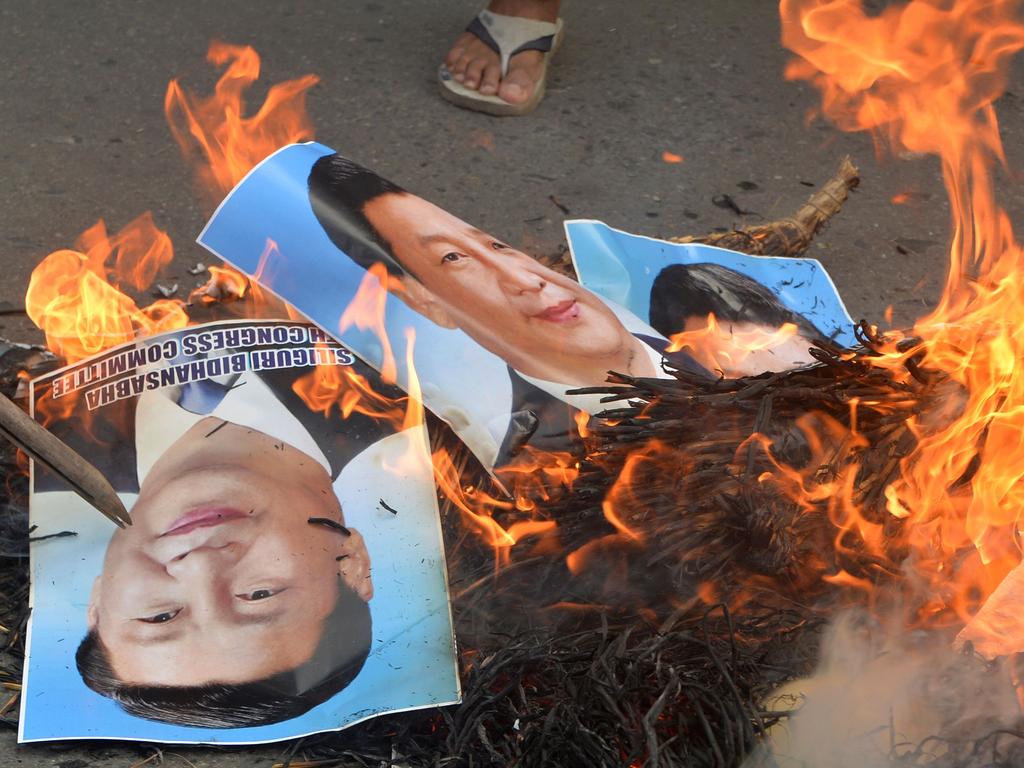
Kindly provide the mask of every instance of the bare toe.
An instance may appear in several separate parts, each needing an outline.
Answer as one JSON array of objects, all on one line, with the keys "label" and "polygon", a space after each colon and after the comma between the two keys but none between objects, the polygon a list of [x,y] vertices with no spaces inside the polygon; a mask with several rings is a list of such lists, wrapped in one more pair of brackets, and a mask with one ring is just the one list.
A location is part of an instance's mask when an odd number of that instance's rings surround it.
[{"label": "bare toe", "polygon": [[500,63],[492,62],[486,66],[483,72],[479,92],[484,95],[488,95],[492,96],[498,93],[501,77]]},{"label": "bare toe", "polygon": [[446,56],[444,62],[448,69],[452,70],[456,64],[466,51],[467,48],[476,38],[468,32],[464,32],[459,36]]},{"label": "bare toe", "polygon": [[536,51],[526,51],[513,57],[510,63],[509,71],[501,83],[498,94],[501,99],[513,104],[519,104],[528,100],[532,95],[540,79],[543,54]]},{"label": "bare toe", "polygon": [[473,60],[469,54],[464,51],[456,61],[454,65],[450,70],[452,74],[457,81],[462,82],[465,80],[466,72],[468,67]]},{"label": "bare toe", "polygon": [[482,74],[487,64],[486,60],[482,58],[474,58],[466,68],[464,85],[470,88],[477,88],[481,81]]}]

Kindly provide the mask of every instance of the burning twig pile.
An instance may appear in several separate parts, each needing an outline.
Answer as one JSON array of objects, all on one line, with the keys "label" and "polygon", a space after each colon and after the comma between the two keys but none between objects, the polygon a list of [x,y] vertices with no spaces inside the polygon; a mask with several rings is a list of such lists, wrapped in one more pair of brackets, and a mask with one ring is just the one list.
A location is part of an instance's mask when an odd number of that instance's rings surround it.
[{"label": "burning twig pile", "polygon": [[[739,765],[785,712],[765,709],[762,701],[777,685],[813,669],[819,630],[835,596],[816,574],[840,571],[875,580],[891,567],[847,540],[836,548],[826,505],[810,513],[760,476],[778,460],[822,478],[835,478],[856,460],[861,499],[879,498],[897,458],[909,448],[906,433],[885,405],[913,403],[920,409],[936,389],[935,382],[897,383],[889,370],[871,365],[874,336],[862,325],[864,349],[854,352],[822,348],[818,365],[791,372],[708,383],[677,372],[675,380],[618,379],[607,389],[610,406],[622,401],[587,438],[590,451],[573,491],[547,500],[544,510],[558,519],[559,539],[515,548],[511,562],[495,572],[493,548],[466,528],[450,501],[443,508],[466,700],[459,708],[384,716],[339,733],[293,742],[286,757],[361,765],[519,765],[524,766]],[[12,615],[7,675],[17,681],[26,584],[23,568],[4,568],[5,619]],[[861,440],[814,447],[796,425],[811,412],[848,430],[854,412]],[[601,499],[616,498],[615,483],[626,475],[636,490],[618,501],[632,538],[608,525]],[[25,524],[23,495],[7,508],[7,520]],[[437,440],[455,451],[456,439],[442,424],[432,424]],[[5,552],[25,562],[25,530],[11,531],[18,551]],[[574,575],[572,552],[588,560]],[[852,399],[878,405],[851,412]],[[749,439],[755,432],[766,436],[765,443]]]},{"label": "burning twig pile", "polygon": [[[619,379],[607,396],[631,403],[608,413],[588,439],[590,451],[572,492],[546,500],[544,510],[558,521],[558,539],[513,549],[511,562],[495,573],[492,549],[466,530],[450,502],[444,508],[449,565],[462,658],[465,701],[457,710],[384,717],[339,735],[314,736],[295,749],[310,759],[346,758],[366,767],[391,759],[400,765],[519,765],[523,766],[738,765],[750,757],[759,738],[788,713],[762,703],[775,687],[814,668],[820,627],[846,593],[836,587],[898,579],[899,550],[885,558],[835,524],[825,495],[814,509],[798,503],[761,473],[784,462],[825,484],[856,466],[855,493],[864,507],[886,520],[883,491],[900,459],[914,444],[906,429],[907,414],[929,408],[943,388],[912,361],[911,385],[871,362],[879,339],[861,325],[862,350],[820,349],[818,364],[797,371],[709,383],[677,372],[675,380]],[[978,765],[977,744],[994,744],[983,726],[961,744],[944,744],[945,765]],[[813,446],[798,425],[810,418],[833,421],[835,441]],[[616,485],[626,476],[634,490],[618,502],[621,530],[608,525],[603,499],[616,499]],[[980,679],[992,676],[976,658],[962,658]],[[1015,740],[1009,752],[990,764],[1009,766],[1018,754]],[[898,548],[900,522],[893,517],[886,531]],[[435,425],[447,445],[452,434]],[[585,567],[574,568],[574,558],[586,558]],[[851,411],[853,401],[872,404]]]},{"label": "burning twig pile", "polygon": [[875,578],[884,573],[893,574],[901,553],[893,552],[889,563],[869,552],[851,529],[834,541],[835,525],[842,531],[846,521],[836,518],[832,495],[814,494],[813,485],[836,486],[854,468],[850,484],[851,502],[883,530],[883,541],[890,547],[899,540],[900,521],[886,512],[884,491],[915,444],[907,419],[928,410],[939,381],[926,379],[915,359],[905,361],[916,377],[898,381],[891,369],[877,367],[871,362],[880,340],[864,321],[856,329],[863,348],[847,350],[822,345],[813,351],[820,364],[796,370],[709,383],[676,370],[674,380],[613,377],[618,386],[609,389],[608,402],[627,400],[633,403],[604,413],[604,424],[594,429],[578,492],[599,478],[618,477],[632,469],[632,486],[643,492],[628,491],[622,521],[640,540],[656,535],[665,549],[679,553],[674,579],[719,579],[723,568],[741,568],[773,579],[779,589],[792,588],[803,594],[826,574],[844,571],[858,578]]}]

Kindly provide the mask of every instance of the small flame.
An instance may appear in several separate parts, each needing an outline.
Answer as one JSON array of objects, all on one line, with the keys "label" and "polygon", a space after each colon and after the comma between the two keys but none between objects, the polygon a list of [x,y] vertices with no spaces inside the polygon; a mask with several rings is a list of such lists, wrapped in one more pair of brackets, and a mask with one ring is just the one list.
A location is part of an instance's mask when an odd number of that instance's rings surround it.
[{"label": "small flame", "polygon": [[121,288],[144,289],[173,257],[171,241],[165,232],[157,228],[147,211],[114,235],[109,234],[103,221],[99,221],[79,236],[73,250],[65,249],[52,252],[33,271],[26,296],[26,310],[33,322],[45,332],[48,347],[71,363],[136,337],[183,327],[189,323],[181,301],[161,300],[141,309]]},{"label": "small flame", "polygon": [[[366,272],[354,297],[342,314],[339,323],[339,335],[353,326],[361,330],[371,330],[378,338],[382,346],[382,359],[380,370],[383,381],[391,383],[395,382],[397,377],[397,366],[393,350],[385,326],[385,309],[389,294],[389,276],[383,264],[374,263]],[[400,284],[392,280],[391,290],[400,290]]]},{"label": "small flame", "polygon": [[[754,374],[767,370],[788,369],[794,361],[787,358],[805,357],[801,362],[809,362],[804,352],[788,343],[797,339],[798,331],[796,324],[786,323],[776,329],[768,329],[755,326],[733,325],[722,325],[711,312],[702,323],[698,321],[686,330],[672,336],[668,352],[677,352],[684,349],[699,363],[709,370],[719,371],[728,378]],[[782,356],[786,349],[792,354]]]},{"label": "small flame", "polygon": [[[322,413],[326,418],[336,411],[345,419],[357,411],[372,418],[390,421],[397,424],[404,420],[401,409],[396,409],[397,401],[379,394],[372,387],[369,381],[348,366],[340,366],[332,363],[320,365],[294,383],[293,390],[313,412]],[[327,345],[321,343],[318,347],[326,350]]]}]

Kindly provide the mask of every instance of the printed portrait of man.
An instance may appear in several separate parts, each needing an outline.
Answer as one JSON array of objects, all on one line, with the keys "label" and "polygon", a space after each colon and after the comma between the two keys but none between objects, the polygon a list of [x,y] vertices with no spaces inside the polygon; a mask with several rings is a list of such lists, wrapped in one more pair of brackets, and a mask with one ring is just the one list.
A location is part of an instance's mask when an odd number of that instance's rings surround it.
[{"label": "printed portrait of man", "polygon": [[[87,606],[87,632],[74,658],[84,683],[134,716],[177,725],[224,728],[264,725],[294,718],[343,690],[360,672],[371,648],[373,585],[370,554],[359,531],[349,526],[331,483],[355,456],[395,430],[357,412],[344,419],[312,412],[292,388],[309,367],[236,373],[145,392],[54,423],[54,432],[93,461],[119,492],[139,494],[130,510],[133,525],[113,532]],[[61,480],[39,471],[36,492],[61,489]]]},{"label": "printed portrait of man", "polygon": [[309,176],[309,197],[314,214],[333,244],[362,267],[383,264],[389,275],[389,287],[399,299],[423,317],[444,328],[457,328],[507,364],[514,391],[508,431],[499,451],[497,466],[511,459],[525,442],[540,448],[564,449],[566,436],[575,430],[574,416],[580,409],[590,414],[604,409],[599,395],[572,395],[568,390],[605,384],[609,371],[640,377],[664,377],[663,360],[696,375],[712,375],[685,353],[667,353],[669,341],[626,310],[614,308],[575,281],[548,268],[517,249],[335,153],[316,160]]}]

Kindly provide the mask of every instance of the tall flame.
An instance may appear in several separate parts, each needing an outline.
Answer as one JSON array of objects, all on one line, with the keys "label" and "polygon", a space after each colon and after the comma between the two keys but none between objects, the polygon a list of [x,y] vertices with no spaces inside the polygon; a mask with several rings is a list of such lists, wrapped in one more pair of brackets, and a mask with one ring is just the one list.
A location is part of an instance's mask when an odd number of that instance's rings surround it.
[{"label": "tall flame", "polygon": [[[72,362],[140,336],[181,328],[189,324],[185,301],[164,298],[141,308],[129,293],[146,291],[173,258],[173,246],[167,234],[157,227],[148,211],[111,236],[102,220],[81,234],[72,249],[61,249],[50,254],[33,270],[25,302],[30,317],[45,333],[50,348]],[[165,107],[171,131],[187,157],[198,147],[202,156],[195,165],[205,192],[219,199],[256,164],[284,144],[312,138],[312,124],[305,110],[305,92],[318,80],[313,74],[272,86],[263,105],[251,116],[246,116],[245,92],[259,76],[260,60],[253,48],[212,43],[207,58],[216,65],[229,64],[210,97],[197,97],[173,79],[166,90]],[[189,297],[190,301],[206,302],[249,295],[253,299],[250,311],[257,316],[264,311],[280,312],[278,301],[261,293],[242,275],[231,268],[212,266],[209,284]]]},{"label": "tall flame", "polygon": [[822,93],[821,112],[846,131],[871,131],[879,148],[938,155],[951,205],[953,231],[945,290],[936,309],[916,323],[913,331],[921,344],[882,356],[878,364],[898,367],[910,356],[923,352],[927,366],[949,380],[950,414],[941,426],[908,414],[919,441],[915,451],[901,462],[899,479],[885,491],[890,513],[905,520],[912,556],[908,562],[930,596],[921,613],[956,614],[965,621],[1020,558],[1016,533],[1024,505],[1024,377],[1021,362],[1024,357],[1024,253],[1015,238],[1008,217],[995,201],[993,168],[1006,163],[993,102],[1004,92],[1011,56],[1024,47],[1024,26],[1019,3],[1006,0],[922,0],[894,5],[873,17],[852,0],[781,0],[782,42],[801,57],[788,66],[787,77],[811,81]]},{"label": "tall flame", "polygon": [[165,96],[165,112],[172,134],[186,157],[191,157],[197,149],[203,154],[195,165],[201,189],[217,201],[240,181],[256,164],[282,146],[313,139],[313,127],[305,108],[306,92],[320,80],[312,74],[273,85],[264,102],[254,115],[246,116],[246,91],[259,79],[261,62],[255,50],[248,46],[237,46],[215,41],[209,47],[207,59],[216,66],[229,65],[210,96],[200,97],[185,88],[175,79],[170,81]]}]

